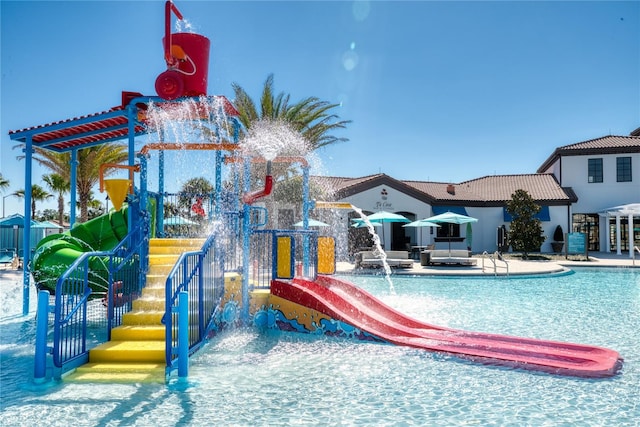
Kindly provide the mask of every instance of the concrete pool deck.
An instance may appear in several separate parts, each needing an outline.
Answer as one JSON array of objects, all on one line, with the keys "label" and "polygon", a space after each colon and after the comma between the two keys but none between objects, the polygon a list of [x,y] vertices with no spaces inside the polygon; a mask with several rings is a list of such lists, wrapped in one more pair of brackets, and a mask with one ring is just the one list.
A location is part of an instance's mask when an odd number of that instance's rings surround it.
[{"label": "concrete pool deck", "polygon": [[[566,259],[562,256],[552,260],[532,260],[524,261],[519,259],[507,258],[509,275],[535,275],[563,273],[575,267],[607,267],[630,268],[640,268],[640,256],[636,257],[635,261],[627,256],[629,254],[617,255],[615,253],[595,252],[589,254],[588,260]],[[421,266],[420,262],[415,261],[411,268],[392,268],[392,275],[421,275],[480,276],[507,275],[505,262],[497,261],[495,270],[492,261],[488,258],[483,259],[481,255],[475,255],[478,260],[476,266],[433,266]],[[378,274],[382,273],[382,268],[355,268],[354,264],[346,262],[337,262],[336,269],[336,274]]]},{"label": "concrete pool deck", "polygon": [[[618,255],[613,253],[595,252],[589,254],[589,260],[556,259],[550,260],[535,260],[523,261],[519,259],[507,259],[509,275],[525,275],[556,274],[565,272],[574,267],[607,267],[630,268],[640,268],[640,255],[635,260],[628,258],[628,254]],[[411,268],[392,268],[392,275],[422,275],[479,276],[506,275],[505,262],[497,261],[497,267],[494,271],[493,263],[488,258],[484,259],[484,271],[483,267],[483,260],[480,255],[476,255],[478,265],[472,266],[422,266],[416,260]],[[353,263],[345,262],[336,262],[336,274],[381,274],[382,268],[360,268],[356,269]],[[14,269],[0,269],[0,280],[23,281],[23,271]]]}]

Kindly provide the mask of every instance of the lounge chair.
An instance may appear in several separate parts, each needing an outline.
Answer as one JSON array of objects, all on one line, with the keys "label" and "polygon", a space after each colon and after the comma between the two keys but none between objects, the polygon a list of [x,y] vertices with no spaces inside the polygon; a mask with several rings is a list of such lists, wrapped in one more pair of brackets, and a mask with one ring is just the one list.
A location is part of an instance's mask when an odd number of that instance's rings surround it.
[{"label": "lounge chair", "polygon": [[471,266],[477,264],[477,259],[471,258],[469,250],[434,250],[430,251],[424,251],[429,254],[427,265],[439,264],[442,265],[464,265]]},{"label": "lounge chair", "polygon": [[[384,264],[381,256],[376,251],[361,251],[356,254],[356,267],[365,268],[378,268],[383,267]],[[386,251],[386,261],[389,267],[408,268],[414,267],[413,266],[414,261],[409,258],[409,251]]]}]

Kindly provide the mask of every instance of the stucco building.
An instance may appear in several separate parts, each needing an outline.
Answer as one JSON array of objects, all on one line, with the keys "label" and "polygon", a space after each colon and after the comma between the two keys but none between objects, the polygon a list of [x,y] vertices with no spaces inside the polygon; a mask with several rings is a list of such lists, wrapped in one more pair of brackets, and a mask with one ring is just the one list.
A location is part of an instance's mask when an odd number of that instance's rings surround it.
[{"label": "stucco building", "polygon": [[[523,189],[543,208],[538,215],[546,239],[541,248],[541,252],[550,252],[553,233],[559,224],[565,232],[579,231],[587,233],[589,251],[604,251],[631,252],[633,245],[640,245],[640,128],[627,136],[606,136],[557,148],[535,173],[528,174],[487,176],[459,183],[399,180],[384,174],[350,178],[344,177],[312,177],[313,184],[334,189],[336,200],[350,203],[368,214],[382,210],[401,214],[411,220],[423,219],[446,211],[461,213],[477,218],[478,222],[465,226],[430,228],[403,227],[401,223],[385,223],[377,234],[384,236],[384,249],[404,249],[407,245],[420,246],[431,244],[448,245],[455,249],[470,248],[474,253],[493,252],[498,248],[497,235],[501,227],[508,229],[511,219],[504,208],[516,190]],[[312,214],[332,224],[331,231],[337,239],[339,246],[355,251],[365,237],[366,231],[351,228],[349,219],[358,216],[354,211],[337,211],[330,214],[317,209]],[[625,205],[624,209],[610,209]]]}]

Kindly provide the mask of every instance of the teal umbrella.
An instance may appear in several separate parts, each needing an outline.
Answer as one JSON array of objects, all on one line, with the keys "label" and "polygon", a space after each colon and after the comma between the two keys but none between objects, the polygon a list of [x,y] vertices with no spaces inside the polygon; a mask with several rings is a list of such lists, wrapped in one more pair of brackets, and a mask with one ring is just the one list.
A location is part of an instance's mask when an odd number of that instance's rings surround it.
[{"label": "teal umbrella", "polygon": [[[327,227],[330,225],[321,221],[309,218],[308,221],[308,227]],[[296,223],[295,222],[294,227],[304,227],[304,221],[300,221]]]},{"label": "teal umbrella", "polygon": [[[420,227],[420,242],[422,241],[422,227],[440,227],[440,225],[436,223],[427,221],[425,220],[417,220],[403,225],[403,227]],[[418,243],[419,246],[421,244],[419,243]]]},{"label": "teal umbrella", "polygon": [[184,218],[180,216],[171,216],[173,217],[168,217],[164,219],[164,225],[167,226],[192,225],[196,225],[197,223],[188,219]]},{"label": "teal umbrella", "polygon": [[[351,226],[355,228],[358,228],[367,227],[367,222],[361,219],[352,219],[353,223]],[[371,221],[370,220],[370,224],[375,227],[379,227],[383,225],[381,222]]]},{"label": "teal umbrella", "polygon": [[[461,224],[473,223],[478,221],[478,219],[464,215],[458,214],[451,212],[447,212],[437,215],[424,219],[426,221],[438,223]],[[449,256],[451,249],[451,241],[449,238]]]},{"label": "teal umbrella", "polygon": [[446,212],[444,213],[427,218],[424,219],[424,221],[439,223],[445,223],[462,224],[466,223],[477,222],[478,219],[464,215],[458,214],[451,212]]},{"label": "teal umbrella", "polygon": [[[375,226],[374,223],[378,223],[382,225],[385,223],[391,223],[395,222],[404,223],[410,223],[411,221],[402,215],[389,212],[385,211],[380,211],[373,214],[366,216],[366,218],[371,224]],[[363,217],[362,219],[354,219],[354,222],[366,222]],[[382,240],[384,243],[384,225],[382,231]]]}]

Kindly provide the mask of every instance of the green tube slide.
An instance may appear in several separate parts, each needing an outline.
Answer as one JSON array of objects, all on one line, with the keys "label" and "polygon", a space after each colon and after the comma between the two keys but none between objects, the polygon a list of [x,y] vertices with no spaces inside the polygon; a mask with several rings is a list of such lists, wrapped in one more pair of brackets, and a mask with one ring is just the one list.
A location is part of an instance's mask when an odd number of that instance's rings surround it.
[{"label": "green tube slide", "polygon": [[[75,226],[71,230],[64,233],[47,236],[39,242],[36,248],[31,265],[31,271],[37,287],[54,293],[58,278],[81,256],[87,252],[112,250],[128,233],[127,218],[127,208],[125,207],[118,211],[114,211]],[[105,257],[94,256],[89,259],[89,284],[93,291],[100,294],[106,292],[108,285],[108,267]]]}]

